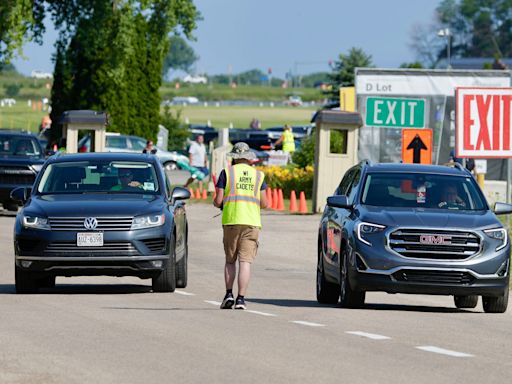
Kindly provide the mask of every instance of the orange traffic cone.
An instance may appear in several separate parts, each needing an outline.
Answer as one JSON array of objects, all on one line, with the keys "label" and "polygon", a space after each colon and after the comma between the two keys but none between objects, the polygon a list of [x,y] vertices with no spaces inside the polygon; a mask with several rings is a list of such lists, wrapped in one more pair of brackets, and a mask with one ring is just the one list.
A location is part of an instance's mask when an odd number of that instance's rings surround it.
[{"label": "orange traffic cone", "polygon": [[278,193],[277,189],[275,189],[273,190],[272,203],[272,209],[277,210],[278,204]]},{"label": "orange traffic cone", "polygon": [[283,193],[282,189],[279,189],[278,192],[278,201],[277,210],[280,211],[284,211],[284,202]]},{"label": "orange traffic cone", "polygon": [[191,197],[190,195],[190,199],[194,199],[194,190],[190,187],[189,186],[189,190]]},{"label": "orange traffic cone", "polygon": [[273,204],[272,194],[272,190],[269,186],[266,191],[267,197],[267,208],[271,209]]},{"label": "orange traffic cone", "polygon": [[308,213],[306,201],[305,195],[303,191],[301,191],[300,194],[299,211],[299,213]]},{"label": "orange traffic cone", "polygon": [[290,199],[289,212],[294,213],[298,211],[297,203],[296,194],[294,190],[291,191]]},{"label": "orange traffic cone", "polygon": [[203,189],[202,194],[202,199],[205,200],[208,198],[208,194],[206,189]]},{"label": "orange traffic cone", "polygon": [[199,189],[197,189],[195,193],[195,198],[199,200],[200,198],[201,200],[201,195]]}]

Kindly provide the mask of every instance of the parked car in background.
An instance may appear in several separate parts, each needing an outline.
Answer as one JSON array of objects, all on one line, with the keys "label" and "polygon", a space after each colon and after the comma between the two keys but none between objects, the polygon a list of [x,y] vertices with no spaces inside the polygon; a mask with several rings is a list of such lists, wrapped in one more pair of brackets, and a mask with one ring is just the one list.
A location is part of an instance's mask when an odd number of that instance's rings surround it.
[{"label": "parked car in background", "polygon": [[183,82],[187,83],[198,84],[207,84],[208,79],[204,76],[197,75],[193,76],[191,75],[187,75],[183,78]]},{"label": "parked car in background", "polygon": [[34,70],[31,72],[31,76],[32,78],[41,79],[53,79],[53,74],[48,72],[46,72],[39,70]]},{"label": "parked car in background", "polygon": [[285,100],[284,104],[290,106],[302,106],[303,104],[303,102],[300,96],[295,96],[295,95],[293,96],[289,96],[287,100]]},{"label": "parked car in background", "polygon": [[213,127],[212,127],[205,125],[194,124],[190,124],[189,127],[190,132],[191,132],[194,137],[199,134],[203,135],[204,139],[204,144],[208,146],[210,142],[218,139],[219,132]]},{"label": "parked car in background", "polygon": [[17,187],[31,187],[35,180],[45,161],[44,151],[35,135],[27,132],[12,130],[0,130],[0,202],[6,210],[15,211],[18,209],[18,203],[10,198],[10,194],[11,190]]},{"label": "parked car in background", "polygon": [[[108,152],[123,152],[142,153],[142,151],[146,146],[146,139],[137,136],[125,135],[107,131],[106,136],[105,150]],[[156,155],[164,167],[168,171],[177,169],[177,162],[180,161],[189,162],[188,157],[174,151],[166,151],[158,148]],[[78,146],[79,152],[90,152],[90,143],[91,139],[90,135],[86,135],[79,141]]]},{"label": "parked car in background", "polygon": [[14,227],[15,285],[17,293],[36,293],[41,288],[54,288],[56,276],[82,276],[86,275],[135,276],[144,279],[152,279],[153,292],[173,292],[176,287],[183,288],[187,286],[188,230],[184,201],[190,197],[190,192],[179,186],[170,191],[170,182],[158,160],[153,156],[145,154],[113,153],[90,153],[86,154],[62,154],[51,157],[44,166],[32,189],[16,188],[11,195],[25,205],[17,216]]},{"label": "parked car in background", "polygon": [[175,96],[177,97],[173,97],[171,104],[174,105],[185,105],[195,104],[199,103],[199,99],[197,97],[189,96]]},{"label": "parked car in background", "polygon": [[235,129],[229,129],[229,139],[232,144],[236,144],[238,142],[244,142],[248,144],[250,148],[258,150],[270,150],[274,142],[278,140],[281,135],[279,132],[275,132],[264,130],[242,129]]}]

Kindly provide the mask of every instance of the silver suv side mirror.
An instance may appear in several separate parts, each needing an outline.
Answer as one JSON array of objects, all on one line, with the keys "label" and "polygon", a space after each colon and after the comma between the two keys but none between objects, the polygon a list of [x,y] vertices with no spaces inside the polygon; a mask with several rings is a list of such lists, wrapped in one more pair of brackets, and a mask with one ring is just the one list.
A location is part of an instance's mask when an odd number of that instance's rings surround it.
[{"label": "silver suv side mirror", "polygon": [[495,205],[494,209],[494,213],[497,215],[504,214],[508,214],[512,213],[512,204],[497,202]]}]

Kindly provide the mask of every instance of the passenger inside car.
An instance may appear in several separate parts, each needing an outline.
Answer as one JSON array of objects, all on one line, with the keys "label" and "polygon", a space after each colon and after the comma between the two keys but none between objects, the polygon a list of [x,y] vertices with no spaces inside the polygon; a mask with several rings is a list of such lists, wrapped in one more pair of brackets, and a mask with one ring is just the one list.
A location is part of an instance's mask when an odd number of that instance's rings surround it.
[{"label": "passenger inside car", "polygon": [[440,208],[449,208],[462,207],[466,207],[465,201],[459,196],[457,186],[450,184],[446,184],[443,188],[438,206]]}]

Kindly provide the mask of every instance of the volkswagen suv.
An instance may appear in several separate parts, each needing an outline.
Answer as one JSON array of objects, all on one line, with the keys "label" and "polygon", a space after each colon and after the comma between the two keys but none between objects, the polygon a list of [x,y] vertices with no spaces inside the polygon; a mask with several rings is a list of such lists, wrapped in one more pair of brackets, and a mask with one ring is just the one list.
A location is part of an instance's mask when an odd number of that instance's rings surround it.
[{"label": "volkswagen suv", "polygon": [[341,305],[347,307],[363,306],[366,291],[382,291],[390,293],[453,295],[456,308],[475,308],[481,295],[485,312],[505,312],[508,305],[510,248],[508,234],[496,215],[512,213],[512,205],[497,202],[493,212],[489,207],[483,194],[471,174],[456,163],[454,167],[413,164],[374,164],[363,162],[348,170],[342,179],[334,195],[329,197],[319,225],[317,271],[317,300],[321,303],[336,303],[341,299]]},{"label": "volkswagen suv", "polygon": [[31,189],[19,187],[11,192],[12,198],[25,204],[16,217],[14,230],[15,270],[15,284],[17,293],[34,293],[40,288],[54,287],[56,276],[106,275],[113,276],[135,276],[145,279],[151,278],[153,291],[168,292],[187,286],[187,223],[184,202],[191,195],[185,188],[176,187],[171,193],[169,181],[158,159],[154,155],[110,153],[85,153],[83,154],[56,155],[48,159]]}]

